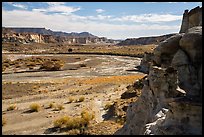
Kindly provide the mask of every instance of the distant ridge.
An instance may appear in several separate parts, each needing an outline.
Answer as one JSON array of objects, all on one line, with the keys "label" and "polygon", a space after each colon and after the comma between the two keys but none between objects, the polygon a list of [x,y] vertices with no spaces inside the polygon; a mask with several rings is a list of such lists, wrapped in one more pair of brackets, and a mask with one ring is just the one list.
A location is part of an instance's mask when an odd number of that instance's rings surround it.
[{"label": "distant ridge", "polygon": [[143,37],[135,38],[129,38],[125,40],[120,42],[121,43],[116,44],[120,46],[121,45],[142,45],[153,44],[157,44],[162,41],[176,34],[177,33],[171,33],[173,34],[169,34],[158,36]]},{"label": "distant ridge", "polygon": [[3,27],[5,28],[13,31],[17,33],[35,33],[45,35],[63,36],[78,37],[98,37],[88,32],[83,32],[79,33],[73,32],[69,33],[60,31],[53,31],[49,29],[43,28],[39,28],[23,27]]}]

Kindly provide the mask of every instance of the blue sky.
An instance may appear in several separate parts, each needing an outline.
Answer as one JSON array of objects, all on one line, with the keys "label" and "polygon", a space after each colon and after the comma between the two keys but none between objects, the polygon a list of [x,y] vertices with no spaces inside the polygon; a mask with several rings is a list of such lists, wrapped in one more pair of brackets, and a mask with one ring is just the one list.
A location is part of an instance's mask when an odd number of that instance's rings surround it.
[{"label": "blue sky", "polygon": [[202,2],[2,2],[2,26],[9,27],[44,27],[55,31],[76,32],[81,32],[86,31],[98,36],[103,36],[108,38],[119,39],[134,38],[146,36],[153,36],[179,32],[179,31],[184,10],[189,9],[189,10],[197,6],[202,6]]}]

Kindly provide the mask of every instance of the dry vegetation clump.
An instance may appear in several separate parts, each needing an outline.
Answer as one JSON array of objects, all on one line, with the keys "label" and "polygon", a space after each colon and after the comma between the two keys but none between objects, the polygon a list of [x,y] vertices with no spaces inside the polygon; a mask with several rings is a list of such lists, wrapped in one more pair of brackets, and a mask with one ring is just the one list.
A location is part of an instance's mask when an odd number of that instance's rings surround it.
[{"label": "dry vegetation clump", "polygon": [[66,125],[70,119],[70,117],[68,116],[64,116],[60,118],[55,120],[53,123],[54,125],[54,127],[59,128],[65,128]]},{"label": "dry vegetation clump", "polygon": [[67,99],[69,100],[68,103],[70,103],[74,102],[74,98],[71,96]]},{"label": "dry vegetation clump", "polygon": [[124,117],[117,117],[116,122],[122,125],[124,125],[125,121],[126,123],[126,118]]},{"label": "dry vegetation clump", "polygon": [[55,105],[53,110],[55,111],[59,111],[65,108],[64,106],[60,104],[57,104]]},{"label": "dry vegetation clump", "polygon": [[2,126],[3,126],[7,123],[5,117],[3,117],[2,120]]},{"label": "dry vegetation clump", "polygon": [[57,105],[53,102],[51,102],[48,107],[49,108],[55,108],[56,106]]},{"label": "dry vegetation clump", "polygon": [[81,112],[81,117],[88,123],[95,118],[95,114],[93,112],[91,113],[86,110],[85,110]]},{"label": "dry vegetation clump", "polygon": [[95,115],[92,113],[87,112],[89,111],[82,111],[81,116],[80,118],[80,116],[72,117],[68,116],[64,116],[58,119],[57,119],[53,122],[54,126],[54,127],[59,128],[65,128],[69,130],[78,129],[81,131],[82,130],[86,128],[90,122],[90,121],[94,119]]},{"label": "dry vegetation clump", "polygon": [[35,112],[36,112],[40,111],[41,107],[40,105],[36,103],[32,103],[30,106],[30,111]]},{"label": "dry vegetation clump", "polygon": [[7,111],[15,110],[17,108],[16,104],[11,104],[7,109]]},{"label": "dry vegetation clump", "polygon": [[59,70],[64,66],[64,62],[59,60],[58,61],[48,60],[44,62],[43,61],[42,67],[41,65],[40,69],[50,70],[48,71],[54,71]]},{"label": "dry vegetation clump", "polygon": [[79,102],[83,102],[85,99],[85,97],[81,96],[78,101]]}]

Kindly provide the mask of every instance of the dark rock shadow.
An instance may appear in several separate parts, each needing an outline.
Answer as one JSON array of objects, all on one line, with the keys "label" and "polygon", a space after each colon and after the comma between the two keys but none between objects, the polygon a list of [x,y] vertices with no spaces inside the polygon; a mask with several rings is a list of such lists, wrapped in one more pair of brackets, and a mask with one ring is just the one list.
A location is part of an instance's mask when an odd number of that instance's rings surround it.
[{"label": "dark rock shadow", "polygon": [[59,133],[60,131],[60,129],[55,127],[51,127],[53,128],[49,128],[44,131],[44,134],[48,134],[57,133],[55,132]]},{"label": "dark rock shadow", "polygon": [[23,112],[22,113],[22,114],[26,114],[36,112],[32,110],[27,110]]},{"label": "dark rock shadow", "polygon": [[102,115],[102,118],[104,118],[104,120],[109,120],[114,119],[115,114],[114,111],[114,106],[112,105],[108,110],[106,114]]}]

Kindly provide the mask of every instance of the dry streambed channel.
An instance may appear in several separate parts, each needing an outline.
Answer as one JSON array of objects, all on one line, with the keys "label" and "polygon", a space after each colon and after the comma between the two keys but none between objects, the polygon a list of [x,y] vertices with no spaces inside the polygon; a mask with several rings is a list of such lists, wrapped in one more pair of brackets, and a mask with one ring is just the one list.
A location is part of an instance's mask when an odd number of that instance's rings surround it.
[{"label": "dry streambed channel", "polygon": [[[127,86],[131,84],[136,80],[144,76],[144,74],[136,71],[131,71],[139,64],[141,60],[140,58],[121,56],[99,55],[75,55],[56,54],[52,55],[48,54],[44,55],[41,54],[37,55],[9,54],[3,54],[3,58],[9,59],[12,61],[19,59],[24,59],[32,57],[52,58],[56,58],[64,61],[64,65],[59,71],[52,71],[40,70],[37,65],[32,71],[24,67],[8,67],[8,69],[2,73],[2,117],[6,120],[6,124],[2,128],[3,134],[67,134],[67,132],[59,132],[51,130],[53,127],[53,121],[60,117],[67,115],[68,116],[79,116],[84,109],[94,113],[95,116],[92,122],[92,124],[100,123],[106,119],[106,111],[105,106],[114,102],[115,99],[120,98],[120,95],[125,91]],[[40,105],[40,109],[39,112],[30,112],[29,107],[32,103],[36,103]],[[62,107],[62,109],[57,110],[48,106],[52,103]],[[7,110],[12,105],[16,106],[14,110]],[[71,98],[73,101],[69,102]],[[80,102],[80,98],[83,98]]]}]

